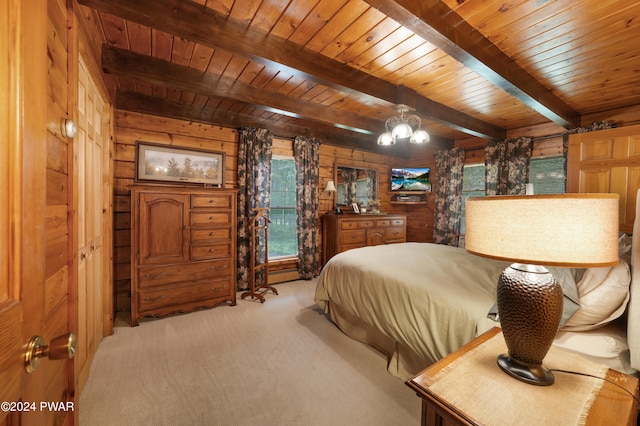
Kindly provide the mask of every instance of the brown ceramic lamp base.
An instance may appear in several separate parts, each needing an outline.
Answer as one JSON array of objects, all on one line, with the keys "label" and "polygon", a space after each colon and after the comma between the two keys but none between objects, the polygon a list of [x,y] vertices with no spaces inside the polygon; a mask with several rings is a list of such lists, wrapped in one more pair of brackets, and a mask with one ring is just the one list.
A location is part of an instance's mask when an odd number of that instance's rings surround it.
[{"label": "brown ceramic lamp base", "polygon": [[525,364],[520,363],[506,354],[498,355],[497,362],[501,369],[508,374],[517,379],[532,384],[542,386],[548,386],[554,384],[554,377],[551,371],[541,365]]},{"label": "brown ceramic lamp base", "polygon": [[563,295],[561,285],[545,267],[516,263],[505,269],[501,275],[498,283],[497,300],[499,316],[503,333],[508,350],[508,355],[504,354],[498,357],[498,364],[503,371],[519,380],[536,385],[547,386],[554,383],[553,374],[541,364],[556,335],[562,313]]}]

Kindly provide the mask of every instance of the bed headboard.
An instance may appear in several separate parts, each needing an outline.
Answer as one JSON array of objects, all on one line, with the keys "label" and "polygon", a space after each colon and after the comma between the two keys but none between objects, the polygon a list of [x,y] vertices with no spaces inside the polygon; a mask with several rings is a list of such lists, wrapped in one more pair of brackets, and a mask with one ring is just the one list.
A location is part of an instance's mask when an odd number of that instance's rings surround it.
[{"label": "bed headboard", "polygon": [[636,213],[634,221],[632,239],[631,270],[630,299],[628,303],[627,334],[627,338],[630,351],[630,359],[631,365],[635,370],[640,370],[640,213],[640,190],[638,190],[636,197]]}]

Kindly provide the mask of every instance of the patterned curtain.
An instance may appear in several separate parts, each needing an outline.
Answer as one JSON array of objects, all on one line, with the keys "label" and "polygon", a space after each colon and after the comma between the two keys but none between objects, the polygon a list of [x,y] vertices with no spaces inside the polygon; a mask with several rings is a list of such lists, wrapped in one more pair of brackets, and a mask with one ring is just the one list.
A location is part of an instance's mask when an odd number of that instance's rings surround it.
[{"label": "patterned curtain", "polygon": [[238,228],[237,249],[238,253],[237,266],[237,290],[249,289],[249,281],[251,253],[251,220],[255,214],[251,209],[258,208],[270,208],[270,194],[272,147],[272,135],[267,129],[246,128],[240,128],[238,152],[238,187],[240,191],[238,197],[237,216]]},{"label": "patterned curtain", "polygon": [[458,246],[460,231],[462,203],[463,172],[464,168],[465,152],[463,148],[454,148],[447,151],[438,151],[436,154],[436,168],[435,191],[434,231],[433,235],[434,243],[454,246]]},{"label": "patterned curtain", "polygon": [[375,170],[366,170],[367,182],[367,200],[369,200],[376,199],[377,195],[375,191],[377,187],[376,183],[377,173]]},{"label": "patterned curtain", "polygon": [[356,202],[356,189],[357,175],[358,171],[354,168],[342,168],[341,171],[342,182],[344,186],[345,190],[345,203],[350,206],[352,202]]},{"label": "patterned curtain", "polygon": [[513,139],[508,139],[504,141],[496,141],[490,142],[486,145],[484,153],[485,159],[485,173],[486,195],[514,195],[525,194],[526,184],[528,182],[529,168],[529,161],[531,157],[532,149],[532,140],[528,137],[520,137]]},{"label": "patterned curtain", "polygon": [[563,135],[563,149],[564,165],[565,187],[565,193],[566,191],[566,185],[568,173],[567,166],[569,136],[572,134],[582,133],[613,128],[615,127],[615,122],[601,121],[599,122],[593,122],[591,126],[585,127],[579,127],[568,130],[568,132]]},{"label": "patterned curtain", "polygon": [[298,270],[301,279],[311,279],[319,274],[320,266],[318,244],[319,212],[319,155],[320,141],[316,139],[308,139],[304,137],[296,137],[294,144],[294,153],[296,173],[296,194],[297,222],[298,256]]}]

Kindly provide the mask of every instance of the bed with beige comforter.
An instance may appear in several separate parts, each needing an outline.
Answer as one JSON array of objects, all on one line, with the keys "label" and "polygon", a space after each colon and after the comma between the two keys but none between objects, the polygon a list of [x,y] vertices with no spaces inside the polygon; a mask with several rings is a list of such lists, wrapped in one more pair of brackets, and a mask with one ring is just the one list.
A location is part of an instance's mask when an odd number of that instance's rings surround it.
[{"label": "bed with beige comforter", "polygon": [[[496,302],[496,287],[499,276],[508,263],[475,256],[460,248],[427,243],[401,243],[367,247],[346,251],[331,258],[323,268],[316,287],[315,301],[348,336],[373,346],[388,355],[388,372],[404,380],[452,352],[490,328],[500,325],[487,316]],[[562,324],[566,323],[581,306],[578,284],[586,270],[563,268],[548,268],[562,284],[565,295],[565,309]],[[629,278],[629,266],[622,262],[617,276]],[[613,272],[598,270],[609,282],[614,281]],[[615,316],[619,317],[628,302],[628,295],[623,306],[618,308]]]}]

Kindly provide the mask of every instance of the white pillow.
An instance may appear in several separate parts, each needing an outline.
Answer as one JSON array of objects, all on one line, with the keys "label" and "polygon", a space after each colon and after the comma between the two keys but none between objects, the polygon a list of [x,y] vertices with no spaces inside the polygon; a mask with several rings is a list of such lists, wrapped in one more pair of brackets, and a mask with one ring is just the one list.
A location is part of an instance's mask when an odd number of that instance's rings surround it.
[{"label": "white pillow", "polygon": [[618,265],[610,267],[594,268],[586,269],[581,279],[576,283],[580,307],[561,329],[565,331],[581,331],[594,329],[609,323],[623,314],[629,300],[629,287],[631,278],[629,265],[625,260],[621,259]]}]

